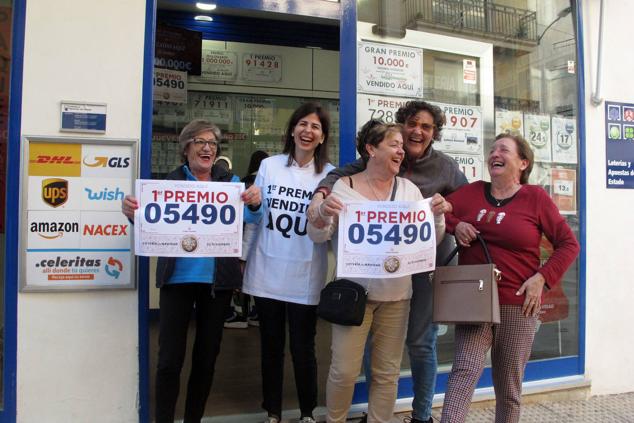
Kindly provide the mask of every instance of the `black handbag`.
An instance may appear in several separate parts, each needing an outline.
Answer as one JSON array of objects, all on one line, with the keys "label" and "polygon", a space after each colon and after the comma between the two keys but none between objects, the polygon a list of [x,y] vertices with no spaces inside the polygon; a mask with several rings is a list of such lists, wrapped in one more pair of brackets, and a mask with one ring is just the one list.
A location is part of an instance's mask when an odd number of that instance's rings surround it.
[{"label": "black handbag", "polygon": [[[357,283],[347,279],[338,279],[327,284],[321,291],[319,303],[317,307],[317,315],[327,321],[336,324],[348,326],[360,326],[363,322],[368,293],[367,289]],[[398,183],[398,179],[394,179],[390,201],[394,201]],[[352,188],[352,179],[349,178],[350,187]]]},{"label": "black handbag", "polygon": [[348,326],[360,326],[363,322],[368,291],[361,285],[347,279],[339,279],[329,283],[321,290],[319,303],[317,307],[317,315],[327,321],[336,324]]}]

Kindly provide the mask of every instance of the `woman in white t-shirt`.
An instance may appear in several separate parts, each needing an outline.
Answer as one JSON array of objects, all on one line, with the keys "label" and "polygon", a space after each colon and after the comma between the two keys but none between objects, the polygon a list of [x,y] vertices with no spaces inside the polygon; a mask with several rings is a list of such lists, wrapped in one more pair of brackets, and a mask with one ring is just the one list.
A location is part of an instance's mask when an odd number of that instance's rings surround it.
[{"label": "woman in white t-shirt", "polygon": [[[342,423],[346,421],[352,398],[355,382],[360,373],[367,337],[371,334],[370,350],[372,380],[370,384],[368,407],[368,422],[390,422],[395,402],[412,292],[411,276],[379,279],[359,278],[352,279],[366,288],[369,294],[362,326],[347,326],[332,324],[332,337],[331,346],[332,356],[326,391],[327,413],[327,423]],[[366,164],[365,170],[354,175],[340,178],[334,186],[332,192],[319,207],[317,215],[308,226],[309,237],[317,243],[322,243],[329,239],[333,239],[333,248],[337,250],[337,237],[338,215],[343,209],[345,201],[416,201],[424,199],[421,192],[411,181],[397,176],[404,156],[402,130],[401,124],[386,124],[371,120],[360,131],[357,141],[357,151]],[[437,244],[443,239],[445,227],[444,214],[449,205],[440,194],[435,194],[431,201],[431,208],[435,218],[435,231]]]},{"label": "woman in white t-shirt", "polygon": [[296,109],[290,119],[285,133],[283,154],[270,157],[262,161],[255,182],[262,190],[263,218],[253,245],[250,250],[244,275],[243,292],[253,296],[258,311],[261,340],[261,358],[263,389],[263,407],[268,413],[267,423],[277,423],[281,420],[284,353],[287,321],[289,329],[290,347],[301,414],[300,422],[314,422],[312,414],[317,402],[317,369],[315,353],[316,307],[325,280],[327,265],[326,244],[316,245],[306,235],[307,220],[305,213],[317,184],[334,167],[328,163],[327,146],[330,122],[326,110],[316,103],[306,103]]}]

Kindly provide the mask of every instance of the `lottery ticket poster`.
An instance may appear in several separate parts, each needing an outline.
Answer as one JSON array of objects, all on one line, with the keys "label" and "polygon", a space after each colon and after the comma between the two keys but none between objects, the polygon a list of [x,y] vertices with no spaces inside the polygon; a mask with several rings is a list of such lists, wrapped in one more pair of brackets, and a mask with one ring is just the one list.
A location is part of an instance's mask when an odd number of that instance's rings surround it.
[{"label": "lottery ticket poster", "polygon": [[542,162],[551,162],[551,138],[550,115],[526,114],[524,116],[524,130],[526,138],[533,150],[535,157],[535,161]]},{"label": "lottery ticket poster", "polygon": [[339,217],[337,263],[337,277],[378,278],[394,278],[432,270],[435,268],[436,244],[434,218],[430,208],[430,199],[413,202],[383,202],[371,201],[346,203],[344,210]]},{"label": "lottery ticket poster", "polygon": [[577,142],[576,123],[575,119],[553,116],[552,119],[552,153],[553,162],[575,164],[577,163]]},{"label": "lottery ticket poster", "polygon": [[562,215],[575,215],[577,212],[576,187],[576,170],[571,169],[551,168],[552,190],[552,196],[553,200],[559,209]]},{"label": "lottery ticket poster", "polygon": [[495,115],[495,128],[496,126],[495,134],[506,133],[524,136],[523,117],[523,113],[519,111],[496,110]]},{"label": "lottery ticket poster", "polygon": [[207,182],[162,180],[136,180],[136,195],[140,206],[135,213],[135,254],[143,256],[187,257],[240,257],[242,252],[243,205],[240,196],[244,189],[244,183]]}]

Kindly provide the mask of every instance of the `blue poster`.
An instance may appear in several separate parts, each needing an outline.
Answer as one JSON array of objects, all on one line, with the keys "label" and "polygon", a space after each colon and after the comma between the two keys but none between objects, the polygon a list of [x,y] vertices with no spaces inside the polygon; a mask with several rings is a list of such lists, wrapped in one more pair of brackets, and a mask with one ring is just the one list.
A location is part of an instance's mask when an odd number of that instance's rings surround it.
[{"label": "blue poster", "polygon": [[611,102],[605,101],[606,123],[606,188],[634,188],[634,104]]}]

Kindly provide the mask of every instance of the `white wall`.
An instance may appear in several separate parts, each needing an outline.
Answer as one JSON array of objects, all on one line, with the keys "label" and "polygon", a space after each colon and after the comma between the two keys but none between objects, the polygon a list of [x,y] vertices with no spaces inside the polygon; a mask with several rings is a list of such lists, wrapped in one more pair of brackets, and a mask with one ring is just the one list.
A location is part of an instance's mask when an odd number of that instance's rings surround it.
[{"label": "white wall", "polygon": [[[583,0],[582,5],[583,16],[586,88],[586,105],[587,239],[587,284],[586,372],[592,382],[592,394],[605,394],[634,391],[634,333],[632,326],[634,319],[634,268],[632,264],[632,239],[634,231],[634,189],[606,189],[605,103],[597,107],[591,105],[590,100],[596,81],[600,0]],[[628,34],[631,28],[634,6],[630,0],[605,0],[605,17],[601,97],[609,101],[634,103],[634,84],[632,80],[632,70],[634,63]]]},{"label": "white wall", "polygon": [[[20,293],[18,298],[17,393],[17,422],[138,422],[137,400],[138,388],[138,344],[137,291],[130,290],[75,293]],[[60,136],[59,101],[66,100],[105,102],[108,108],[107,138],[140,138],[141,114],[142,66],[144,42],[145,0],[29,0],[27,4],[24,64],[24,84],[22,118],[22,134]]]}]

